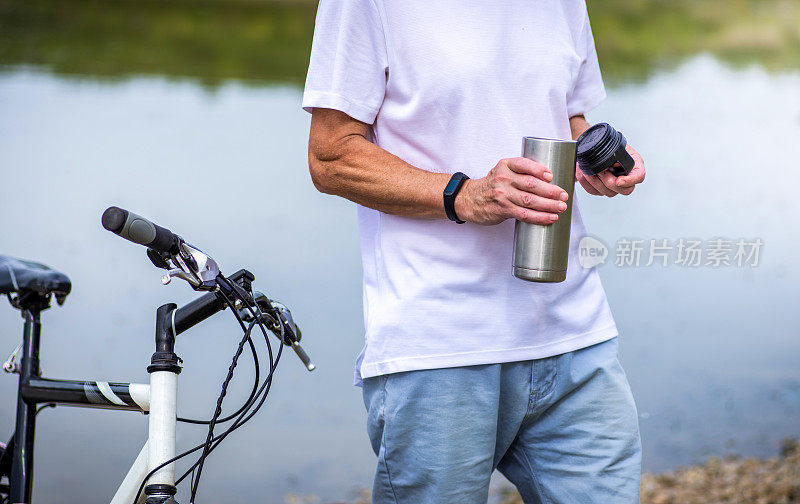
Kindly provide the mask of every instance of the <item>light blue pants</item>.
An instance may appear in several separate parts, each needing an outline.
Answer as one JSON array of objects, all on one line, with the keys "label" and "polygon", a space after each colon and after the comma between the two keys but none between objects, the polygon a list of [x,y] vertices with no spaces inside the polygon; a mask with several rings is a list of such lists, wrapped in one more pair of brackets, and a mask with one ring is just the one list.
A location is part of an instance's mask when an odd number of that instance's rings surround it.
[{"label": "light blue pants", "polygon": [[378,461],[373,490],[373,504],[486,504],[491,473],[496,468],[516,486],[526,503],[565,504],[638,504],[641,458],[637,413],[626,377],[617,358],[617,338],[563,355],[530,361],[404,372],[365,379],[363,393],[368,413],[368,432]]}]

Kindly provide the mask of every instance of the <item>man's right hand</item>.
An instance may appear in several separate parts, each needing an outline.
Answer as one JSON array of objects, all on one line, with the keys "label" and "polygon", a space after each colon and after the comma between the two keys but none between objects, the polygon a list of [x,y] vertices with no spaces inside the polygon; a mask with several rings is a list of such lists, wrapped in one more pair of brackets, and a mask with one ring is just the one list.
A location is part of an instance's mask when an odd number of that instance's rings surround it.
[{"label": "man's right hand", "polygon": [[494,225],[511,218],[534,224],[546,225],[555,222],[558,218],[558,214],[566,210],[568,194],[555,184],[551,184],[552,174],[545,166],[524,157],[501,159],[494,168],[482,179],[467,180],[455,199],[455,210],[460,219],[483,225]]}]

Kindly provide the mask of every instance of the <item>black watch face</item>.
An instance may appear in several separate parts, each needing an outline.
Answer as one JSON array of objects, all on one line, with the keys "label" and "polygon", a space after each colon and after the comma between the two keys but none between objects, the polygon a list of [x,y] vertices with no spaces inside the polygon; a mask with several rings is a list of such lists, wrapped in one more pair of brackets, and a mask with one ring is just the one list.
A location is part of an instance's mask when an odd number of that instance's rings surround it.
[{"label": "black watch face", "polygon": [[458,181],[454,179],[451,179],[446,187],[443,193],[447,196],[451,196],[453,193],[458,184]]},{"label": "black watch face", "polygon": [[453,177],[449,182],[444,191],[444,196],[452,196],[462,181],[464,177]]}]

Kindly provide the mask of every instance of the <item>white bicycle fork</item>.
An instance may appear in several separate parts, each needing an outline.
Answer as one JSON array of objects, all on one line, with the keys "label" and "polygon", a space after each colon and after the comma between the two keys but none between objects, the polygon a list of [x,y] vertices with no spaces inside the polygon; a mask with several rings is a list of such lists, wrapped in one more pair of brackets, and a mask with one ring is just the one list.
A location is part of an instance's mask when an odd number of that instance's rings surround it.
[{"label": "white bicycle fork", "polygon": [[[150,374],[149,437],[111,502],[111,504],[138,504],[147,500],[152,503],[165,504],[173,501],[172,497],[176,493],[174,462],[166,463],[175,457],[176,447],[176,434],[177,378],[181,369],[179,365],[180,360],[174,352],[174,323],[170,323],[176,308],[175,304],[170,303],[161,306],[157,311],[156,334],[156,350],[147,369]],[[143,482],[145,484],[143,492],[139,492]],[[134,503],[138,492],[140,497]],[[146,475],[153,473],[148,479]]]},{"label": "white bicycle fork", "polygon": [[[176,442],[177,373],[169,371],[156,371],[151,374],[151,408],[149,422],[148,470],[152,471],[175,456]],[[148,481],[148,485],[165,485],[174,487],[175,481],[174,461],[157,470]]]},{"label": "white bicycle fork", "polygon": [[[153,490],[152,495],[161,497],[168,501],[167,497],[174,490],[175,480],[175,469],[174,461],[156,470],[155,469],[176,456],[176,435],[177,373],[170,371],[155,371],[151,373],[149,424],[149,437],[111,501],[111,504],[134,504],[134,499],[148,473],[155,471],[147,481],[146,488]],[[147,496],[143,490],[136,504],[143,503]]]}]

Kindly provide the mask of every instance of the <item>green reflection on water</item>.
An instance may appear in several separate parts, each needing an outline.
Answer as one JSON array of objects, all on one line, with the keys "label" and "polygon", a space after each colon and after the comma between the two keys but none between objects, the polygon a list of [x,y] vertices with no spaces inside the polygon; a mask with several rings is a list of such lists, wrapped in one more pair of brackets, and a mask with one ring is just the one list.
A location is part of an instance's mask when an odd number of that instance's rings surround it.
[{"label": "green reflection on water", "polygon": [[0,0],[0,65],[42,65],[56,73],[116,77],[150,74],[197,78],[212,86],[226,79],[301,83],[306,72],[316,7],[310,4],[273,4],[232,2],[144,1],[127,1],[29,0],[4,2]]},{"label": "green reflection on water", "polygon": [[756,63],[770,70],[800,69],[800,1],[791,0],[586,0],[603,72],[606,80],[614,83],[645,78],[656,68],[673,66],[683,58],[701,52],[710,52],[726,62],[737,65]]},{"label": "green reflection on water", "polygon": [[[145,75],[197,78],[211,87],[226,79],[302,84],[306,71],[316,8],[316,2],[289,3],[226,1],[191,2],[184,0],[154,1],[60,0],[0,0],[0,65],[37,65],[59,74],[115,78]],[[674,65],[684,57],[704,50],[732,63],[757,63],[771,69],[800,68],[800,3],[795,0],[588,0],[595,37],[606,80],[611,84],[646,78],[655,68]]]}]

